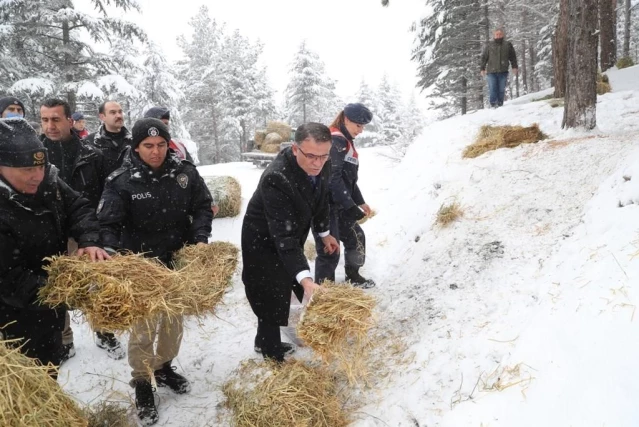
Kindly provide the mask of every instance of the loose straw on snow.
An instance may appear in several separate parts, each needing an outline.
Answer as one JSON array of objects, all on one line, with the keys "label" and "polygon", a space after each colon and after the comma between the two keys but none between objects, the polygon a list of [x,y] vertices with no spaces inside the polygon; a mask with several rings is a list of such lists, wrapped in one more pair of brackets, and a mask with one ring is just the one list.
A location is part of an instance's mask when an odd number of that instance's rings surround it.
[{"label": "loose straw on snow", "polygon": [[91,263],[86,257],[68,256],[53,257],[47,269],[49,276],[48,284],[40,291],[40,298],[46,303],[53,305],[63,304],[82,311],[93,328],[114,331],[124,331],[130,329],[137,321],[161,314],[171,317],[183,315],[203,315],[213,311],[227,288],[236,266],[238,249],[229,243],[215,242],[208,245],[186,247],[176,254],[178,270],[169,269],[154,259],[146,258],[140,254],[116,255],[109,261]]},{"label": "loose straw on snow", "polygon": [[223,391],[227,399],[225,404],[232,410],[232,426],[239,427],[343,427],[349,425],[349,418],[344,407],[343,399],[338,391],[334,377],[323,366],[313,366],[301,361],[290,360],[278,367],[275,363],[250,361],[244,362],[223,387]]},{"label": "loose straw on snow", "polygon": [[18,348],[9,348],[16,341],[8,341],[0,340],[0,425],[10,427],[84,427],[88,425],[82,411],[75,401],[64,393],[58,384],[49,374],[53,367],[40,365],[33,359],[21,354]]},{"label": "loose straw on snow", "polygon": [[352,382],[367,375],[366,366],[367,350],[369,346],[368,333],[374,323],[372,312],[376,305],[375,299],[361,289],[345,284],[335,284],[328,282],[324,282],[322,290],[315,292],[304,312],[298,326],[298,336],[326,363],[336,362]]}]

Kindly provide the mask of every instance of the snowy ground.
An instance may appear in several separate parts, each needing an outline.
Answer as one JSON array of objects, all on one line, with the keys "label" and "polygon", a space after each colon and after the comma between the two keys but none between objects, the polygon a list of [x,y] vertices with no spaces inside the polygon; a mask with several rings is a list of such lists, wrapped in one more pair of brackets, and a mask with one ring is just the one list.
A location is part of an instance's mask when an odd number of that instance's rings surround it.
[{"label": "snowy ground", "polygon": [[[547,102],[529,102],[539,94],[520,99],[499,110],[483,111],[430,125],[399,163],[388,148],[362,150],[361,188],[367,200],[379,213],[364,226],[368,237],[369,255],[365,273],[376,279],[379,286],[371,291],[378,297],[383,327],[408,340],[415,359],[396,374],[386,388],[370,393],[369,404],[356,414],[355,426],[638,426],[639,408],[635,403],[638,390],[639,335],[634,317],[637,292],[632,284],[639,273],[639,262],[633,261],[639,210],[639,67],[609,73],[614,92],[598,98],[598,130],[590,132],[560,130],[563,109],[551,108]],[[246,301],[239,276],[216,316],[199,324],[189,322],[177,366],[194,384],[190,396],[175,396],[159,388],[160,426],[210,426],[229,425],[218,405],[224,400],[219,387],[242,360],[253,357],[254,317]],[[75,325],[77,355],[63,366],[60,379],[65,389],[84,403],[106,400],[132,402],[127,361],[111,361],[94,343],[86,324]],[[537,144],[495,151],[469,161],[460,157],[482,124],[530,124],[536,122],[551,138]],[[262,172],[247,162],[199,168],[203,175],[233,175],[242,182],[245,207]],[[432,225],[440,205],[458,200],[465,212],[463,219],[445,230]],[[214,220],[213,239],[239,242],[242,217]]]}]

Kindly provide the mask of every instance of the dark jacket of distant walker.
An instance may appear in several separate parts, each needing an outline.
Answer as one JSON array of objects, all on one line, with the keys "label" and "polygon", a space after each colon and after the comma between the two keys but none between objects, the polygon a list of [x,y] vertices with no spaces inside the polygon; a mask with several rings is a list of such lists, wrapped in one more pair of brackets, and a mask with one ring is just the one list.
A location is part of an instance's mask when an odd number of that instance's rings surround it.
[{"label": "dark jacket of distant walker", "polygon": [[245,285],[247,297],[256,316],[271,325],[287,325],[289,311],[291,291],[295,290],[296,295],[301,299],[303,295],[303,290],[296,280],[296,275],[309,268],[303,248],[312,224],[314,231],[321,233],[329,230],[328,184],[330,176],[330,162],[326,163],[319,177],[318,188],[314,190],[309,177],[298,165],[290,147],[279,154],[263,173],[257,188],[249,203],[244,219],[242,230],[243,281]]},{"label": "dark jacket of distant walker", "polygon": [[487,43],[481,57],[480,70],[484,70],[488,73],[501,73],[509,71],[509,62],[513,68],[518,68],[518,67],[515,49],[510,41],[504,40],[500,43],[498,43],[493,40]]},{"label": "dark jacket of distant walker", "polygon": [[91,134],[86,138],[86,142],[90,144],[96,148],[104,155],[106,171],[107,176],[121,166],[126,149],[131,145],[132,138],[131,134],[127,128],[123,127],[118,135],[107,132],[103,123],[95,133]]},{"label": "dark jacket of distant walker", "polygon": [[[102,153],[94,147],[82,142],[77,135],[73,132],[71,141],[63,142],[58,142],[52,141],[42,134],[41,139],[49,154],[49,160],[53,164],[60,170],[60,175],[64,181],[90,201],[93,207],[97,207],[99,201],[102,193],[105,181],[108,175],[104,157]],[[73,146],[74,155],[71,164],[64,164],[68,157],[65,150],[69,145]]]},{"label": "dark jacket of distant walker", "polygon": [[330,200],[332,205],[336,205],[340,209],[346,210],[355,206],[366,204],[357,183],[358,181],[359,159],[358,154],[352,139],[346,129],[331,128],[332,137],[331,160]]},{"label": "dark jacket of distant walker", "polygon": [[53,354],[41,354],[40,348],[52,348],[46,341],[52,339],[53,332],[62,330],[64,325],[64,309],[55,310],[47,306],[39,305],[36,301],[38,291],[46,283],[47,275],[43,268],[47,263],[44,258],[65,253],[69,236],[75,238],[80,248],[99,245],[99,226],[93,206],[59,178],[55,167],[50,167],[36,196],[26,196],[18,193],[0,179],[0,327],[16,320],[5,332],[10,337],[26,336],[32,340],[25,345],[26,354],[39,359],[44,363],[52,361]]},{"label": "dark jacket of distant walker", "polygon": [[211,209],[211,196],[209,191],[194,165],[186,161],[182,161],[171,152],[160,171],[154,172],[131,151],[125,157],[124,164],[108,177],[103,195],[98,206],[98,216],[102,229],[102,240],[105,246],[115,249],[125,249],[137,253],[143,253],[149,257],[157,257],[170,268],[174,253],[186,244],[208,243],[213,217]]}]

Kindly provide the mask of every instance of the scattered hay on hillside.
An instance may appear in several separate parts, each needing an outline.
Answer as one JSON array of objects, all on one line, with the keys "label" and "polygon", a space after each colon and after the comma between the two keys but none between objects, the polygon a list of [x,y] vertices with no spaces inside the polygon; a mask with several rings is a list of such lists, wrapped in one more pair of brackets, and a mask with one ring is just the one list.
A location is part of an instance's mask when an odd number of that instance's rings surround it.
[{"label": "scattered hay on hillside", "polygon": [[631,57],[622,57],[617,61],[616,66],[619,69],[627,68],[635,65],[634,62]]},{"label": "scattered hay on hillside", "polygon": [[161,314],[170,317],[189,315],[201,316],[214,311],[222,296],[235,269],[238,249],[222,241],[211,245],[190,247],[179,253],[181,270],[171,270],[154,259],[145,257],[141,254],[115,255],[107,262],[91,262],[87,257],[67,256],[52,257],[46,269],[49,275],[47,285],[41,289],[39,296],[46,303],[52,305],[65,305],[81,310],[93,329],[112,331],[126,331],[139,321]]},{"label": "scattered hay on hillside", "polygon": [[359,378],[364,378],[368,375],[366,351],[370,344],[368,337],[368,332],[374,325],[373,311],[376,305],[375,298],[361,289],[348,284],[335,284],[325,281],[321,290],[315,292],[304,312],[297,327],[299,338],[315,352],[326,363],[337,363],[338,367],[343,371],[351,382],[355,382]]},{"label": "scattered hay on hillside", "polygon": [[306,241],[304,247],[304,253],[307,259],[311,261],[313,261],[317,258],[317,254],[316,247],[315,243],[311,241]]},{"label": "scattered hay on hillside", "polygon": [[513,148],[522,144],[529,143],[535,143],[547,137],[539,128],[538,124],[534,124],[528,127],[516,126],[495,126],[485,125],[481,127],[474,143],[466,147],[462,155],[463,158],[475,158],[487,152],[501,148]]},{"label": "scattered hay on hillside", "polygon": [[230,176],[214,176],[210,177],[204,177],[204,180],[219,208],[219,211],[215,218],[235,217],[240,214],[242,197],[241,186],[238,180]]},{"label": "scattered hay on hillside", "polygon": [[281,138],[281,142],[287,142],[291,140],[292,127],[284,122],[272,121],[267,124],[267,128],[266,130],[267,134],[274,133],[278,134]]},{"label": "scattered hay on hillside", "polygon": [[12,348],[17,342],[0,340],[0,409],[0,425],[4,426],[63,427],[86,427],[88,423],[81,409],[72,398],[65,394],[56,381],[48,374],[55,369],[52,365],[45,366],[39,365],[35,360],[24,355],[16,348]]},{"label": "scattered hay on hillside", "polygon": [[131,421],[128,416],[126,407],[112,403],[103,402],[93,407],[85,410],[85,415],[88,420],[88,427],[135,427],[138,425]]},{"label": "scattered hay on hillside", "polygon": [[449,204],[442,204],[440,208],[437,213],[436,224],[442,227],[446,227],[462,217],[464,213],[462,208],[460,204],[456,201]]},{"label": "scattered hay on hillside", "polygon": [[370,219],[376,216],[377,215],[377,211],[374,209],[372,209],[370,214],[366,216],[357,222],[360,226],[361,225],[365,223]]},{"label": "scattered hay on hillside", "polygon": [[351,421],[345,407],[345,403],[338,388],[334,377],[325,367],[311,365],[306,362],[295,360],[286,361],[280,367],[276,364],[262,361],[258,362],[250,360],[245,362],[232,374],[231,379],[224,384],[222,389],[226,399],[225,405],[231,410],[233,427],[346,427]]}]

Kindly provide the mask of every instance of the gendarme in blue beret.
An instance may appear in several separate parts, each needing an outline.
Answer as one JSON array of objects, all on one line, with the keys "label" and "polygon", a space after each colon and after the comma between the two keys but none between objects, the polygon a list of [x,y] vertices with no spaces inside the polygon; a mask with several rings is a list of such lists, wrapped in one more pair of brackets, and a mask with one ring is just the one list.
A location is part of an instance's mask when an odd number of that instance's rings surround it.
[{"label": "gendarme in blue beret", "polygon": [[360,103],[349,103],[344,108],[344,115],[351,121],[358,124],[366,125],[372,121],[373,115],[371,111],[367,107]]}]

